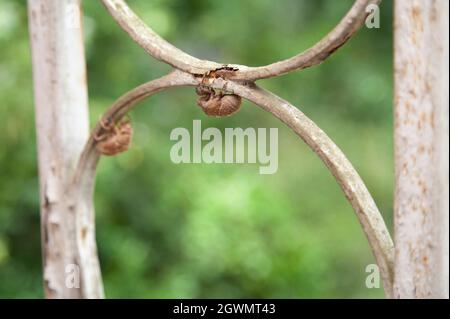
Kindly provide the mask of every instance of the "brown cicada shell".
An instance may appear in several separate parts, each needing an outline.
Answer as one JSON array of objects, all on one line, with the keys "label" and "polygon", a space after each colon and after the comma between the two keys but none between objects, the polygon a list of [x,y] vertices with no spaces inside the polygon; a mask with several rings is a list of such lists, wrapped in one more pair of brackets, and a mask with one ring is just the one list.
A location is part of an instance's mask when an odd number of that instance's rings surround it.
[{"label": "brown cicada shell", "polygon": [[196,92],[199,97],[197,103],[208,116],[213,116],[218,117],[229,116],[235,113],[240,109],[241,103],[241,97],[234,94],[225,94],[227,84],[224,85],[223,89],[217,92],[212,88],[204,84],[206,80],[212,78],[212,79],[221,78],[225,79],[234,74],[239,69],[224,64],[222,67],[209,71],[203,75],[202,83],[196,88]]},{"label": "brown cicada shell", "polygon": [[196,88],[196,92],[199,96],[197,103],[203,110],[208,116],[214,116],[218,117],[229,116],[235,113],[240,109],[241,101],[241,97],[233,94],[224,94],[221,92],[217,94],[214,89],[201,85]]},{"label": "brown cicada shell", "polygon": [[113,156],[120,153],[124,152],[128,150],[130,146],[133,133],[133,129],[130,120],[126,120],[116,124],[106,125],[101,122],[101,124],[105,132],[99,136],[94,136],[96,143],[95,148],[96,146],[97,151],[103,155],[109,156]]}]

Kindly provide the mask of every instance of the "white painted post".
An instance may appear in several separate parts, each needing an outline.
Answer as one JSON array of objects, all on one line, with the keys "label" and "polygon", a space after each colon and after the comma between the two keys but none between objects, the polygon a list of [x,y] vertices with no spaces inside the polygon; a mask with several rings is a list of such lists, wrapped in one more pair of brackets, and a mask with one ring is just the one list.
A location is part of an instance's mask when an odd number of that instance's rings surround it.
[{"label": "white painted post", "polygon": [[[77,199],[72,192],[67,191],[71,182],[78,159],[89,134],[87,89],[83,39],[81,24],[81,7],[80,0],[28,0],[29,28],[32,51],[36,120],[38,147],[41,210],[41,224],[45,294],[47,298],[98,298],[103,296],[103,291],[97,257],[94,235],[79,227],[80,214],[74,207]],[[80,245],[81,238],[90,238],[86,245]],[[93,225],[87,231],[94,232]],[[94,218],[87,218],[92,224]]]},{"label": "white painted post", "polygon": [[395,57],[395,152],[396,185],[395,190],[395,243],[396,249],[394,291],[394,296],[398,298],[449,298],[449,211],[449,90],[449,35],[448,31],[449,19],[449,0],[396,0],[395,5],[394,47]]}]

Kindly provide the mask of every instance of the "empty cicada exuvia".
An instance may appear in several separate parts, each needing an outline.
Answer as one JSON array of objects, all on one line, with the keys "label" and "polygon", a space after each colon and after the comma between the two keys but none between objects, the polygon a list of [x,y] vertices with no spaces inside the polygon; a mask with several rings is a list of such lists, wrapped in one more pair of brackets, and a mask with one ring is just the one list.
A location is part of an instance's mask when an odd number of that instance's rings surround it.
[{"label": "empty cicada exuvia", "polygon": [[213,116],[220,117],[232,115],[240,109],[241,103],[241,97],[235,94],[230,94],[226,93],[227,82],[224,87],[218,92],[209,86],[205,84],[206,80],[212,78],[212,80],[219,78],[225,79],[234,74],[239,69],[224,64],[222,67],[209,71],[204,74],[200,85],[196,87],[196,92],[199,97],[197,103],[208,116]]},{"label": "empty cicada exuvia", "polygon": [[199,97],[197,103],[203,110],[208,116],[213,116],[220,117],[227,116],[231,115],[235,113],[240,109],[241,101],[241,97],[237,95],[233,94],[224,94],[222,91],[218,93],[213,89],[204,85],[200,85],[196,88],[196,92]]},{"label": "empty cicada exuvia", "polygon": [[120,153],[124,152],[129,149],[133,133],[133,130],[130,119],[126,119],[117,123],[106,124],[102,121],[100,121],[102,127],[104,131],[102,134],[94,136],[96,150],[103,155],[109,156],[113,156]]}]

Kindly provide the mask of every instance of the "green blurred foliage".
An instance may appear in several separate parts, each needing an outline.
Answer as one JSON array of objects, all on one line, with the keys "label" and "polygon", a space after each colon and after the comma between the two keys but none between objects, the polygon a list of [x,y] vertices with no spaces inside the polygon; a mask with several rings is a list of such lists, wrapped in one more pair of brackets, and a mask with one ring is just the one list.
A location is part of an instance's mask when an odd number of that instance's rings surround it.
[{"label": "green blurred foliage", "polygon": [[[183,88],[162,93],[143,102],[132,114],[136,134],[131,151],[113,158],[103,158],[99,166],[95,199],[97,218],[97,238],[107,297],[184,297],[275,297],[332,298],[383,297],[382,289],[366,289],[365,284],[365,267],[375,261],[355,215],[332,176],[313,152],[288,129],[267,113],[248,103],[233,117],[221,119],[206,118],[196,104],[193,89]],[[298,107],[317,123],[342,149],[361,174],[391,228],[393,170],[392,159],[392,66],[391,1],[383,1],[381,8],[381,29],[363,29],[347,44],[322,65],[278,78],[261,81],[260,85],[272,90]],[[40,246],[38,183],[30,55],[25,1],[0,0],[0,91],[2,132],[0,142],[0,297],[43,297]],[[130,1],[129,5],[151,26],[165,38],[187,52],[202,58],[229,63],[260,65],[291,56],[315,43],[337,23],[351,5],[353,1],[311,0],[200,1],[168,0]],[[92,125],[115,98],[137,85],[165,74],[169,67],[151,58],[118,27],[98,1],[85,0],[83,4],[91,120]],[[176,127],[192,127],[192,119],[201,119],[203,127],[279,127],[279,169],[275,175],[259,175],[257,165],[192,164],[174,165],[169,158],[171,130]]]}]

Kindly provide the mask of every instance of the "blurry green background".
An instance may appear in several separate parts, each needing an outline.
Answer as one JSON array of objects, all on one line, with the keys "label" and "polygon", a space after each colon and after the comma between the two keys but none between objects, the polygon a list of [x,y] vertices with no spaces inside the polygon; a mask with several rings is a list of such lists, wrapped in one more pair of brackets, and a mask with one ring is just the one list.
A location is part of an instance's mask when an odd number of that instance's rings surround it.
[{"label": "blurry green background", "polygon": [[[97,239],[107,297],[168,297],[175,298],[203,297],[372,298],[383,297],[383,290],[365,288],[365,267],[375,261],[356,217],[337,184],[318,157],[295,135],[272,116],[246,102],[236,116],[221,119],[207,118],[196,105],[193,88],[183,88],[164,92],[143,102],[132,114],[136,133],[131,150],[117,157],[102,159],[99,166],[95,199],[97,218]],[[322,65],[274,79],[259,81],[260,85],[291,101],[317,123],[341,148],[358,170],[391,228],[393,171],[392,156],[392,64],[391,1],[383,1],[381,8],[381,29],[364,28],[348,43]],[[41,266],[38,185],[30,52],[28,40],[26,2],[21,0],[0,0],[0,168],[0,297],[43,297]],[[286,58],[308,48],[328,32],[351,6],[352,1],[270,0],[239,1],[129,0],[129,5],[157,32],[180,48],[200,58],[256,66]],[[116,25],[99,1],[85,0],[83,4],[91,120],[92,125],[113,100],[134,86],[168,73],[169,67],[151,58]],[[169,158],[171,130],[176,127],[192,128],[192,119],[201,119],[203,127],[279,127],[279,169],[275,175],[258,175],[258,164],[173,164]]]}]

